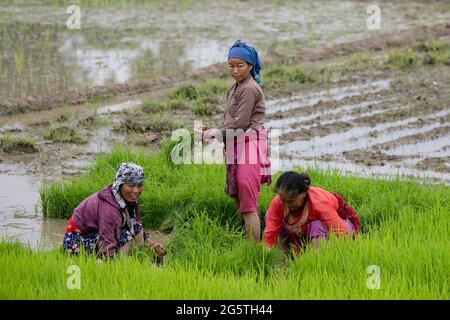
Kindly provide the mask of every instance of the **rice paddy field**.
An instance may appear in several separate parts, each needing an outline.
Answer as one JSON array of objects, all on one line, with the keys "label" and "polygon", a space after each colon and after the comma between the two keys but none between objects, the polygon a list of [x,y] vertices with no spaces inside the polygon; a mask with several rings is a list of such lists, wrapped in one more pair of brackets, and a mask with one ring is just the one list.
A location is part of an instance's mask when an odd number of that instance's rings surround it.
[{"label": "rice paddy field", "polygon": [[[4,0],[0,4],[0,299],[93,299],[270,300],[353,299],[448,300],[450,296],[450,2],[442,0],[424,1],[379,1],[381,28],[373,31],[367,27],[369,1],[352,0],[340,1],[284,1],[98,0],[76,1],[44,0]],[[359,213],[363,232],[355,240],[335,239],[322,242],[319,252],[308,247],[295,258],[287,258],[277,249],[266,249],[262,244],[245,240],[244,223],[237,219],[234,202],[224,194],[225,168],[223,164],[173,165],[168,160],[171,133],[180,128],[191,131],[196,121],[212,127],[222,124],[227,89],[234,83],[226,68],[227,49],[238,38],[249,42],[259,50],[263,65],[262,86],[266,99],[266,125],[279,149],[274,181],[285,170],[307,171],[312,178],[312,184],[343,195]],[[91,256],[70,257],[62,252],[61,243],[68,217],[82,199],[111,183],[119,162],[134,161],[145,168],[146,179],[141,201],[143,223],[153,239],[163,243],[168,250],[164,267],[156,267],[153,255],[134,248],[130,256],[102,262]],[[262,186],[259,208],[263,229],[265,213],[274,195],[273,186]],[[69,29],[67,6],[78,5],[81,11],[81,29]]]},{"label": "rice paddy field", "polygon": [[[0,245],[1,288],[0,297],[10,299],[449,299],[449,251],[450,190],[442,185],[427,186],[413,181],[384,181],[343,176],[336,172],[309,171],[315,185],[346,195],[349,202],[359,212],[362,222],[362,234],[355,240],[331,239],[322,243],[319,251],[308,248],[294,259],[286,259],[278,249],[267,249],[260,244],[245,240],[242,226],[236,220],[234,205],[223,193],[224,166],[196,165],[175,167],[168,165],[164,157],[116,149],[109,155],[99,158],[86,174],[62,183],[51,184],[41,190],[44,214],[66,218],[81,199],[109,183],[117,165],[123,160],[132,161],[143,166],[147,175],[144,192],[141,198],[144,226],[170,231],[167,261],[163,268],[155,266],[153,258],[136,249],[129,257],[101,263],[93,256],[68,257],[58,249],[37,252],[18,243],[3,241]],[[79,289],[68,289],[68,268],[74,265],[79,268]],[[270,187],[264,187],[260,201],[260,212],[265,212],[274,194]],[[377,270],[378,280],[373,282],[373,270]]]}]

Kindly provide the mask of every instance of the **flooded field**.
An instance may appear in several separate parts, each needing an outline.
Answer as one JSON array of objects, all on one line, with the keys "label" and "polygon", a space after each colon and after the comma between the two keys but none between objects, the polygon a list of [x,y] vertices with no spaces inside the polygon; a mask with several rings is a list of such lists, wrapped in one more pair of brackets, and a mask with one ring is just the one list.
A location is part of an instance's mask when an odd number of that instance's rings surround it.
[{"label": "flooded field", "polygon": [[[239,1],[231,3],[224,1],[132,1],[58,1],[52,0],[36,1],[2,1],[0,11],[0,99],[47,94],[93,86],[144,80],[156,76],[174,76],[226,60],[227,48],[237,39],[251,39],[253,44],[264,54],[275,53],[286,55],[366,38],[377,33],[366,28],[368,2],[360,1],[259,1],[256,7],[252,1]],[[449,21],[450,9],[447,1],[436,1],[432,3],[394,1],[382,3],[382,32],[408,29],[414,26],[435,24]],[[81,12],[80,29],[70,30],[65,26],[70,15],[65,11],[70,4],[79,4]]]},{"label": "flooded field", "polygon": [[52,248],[60,244],[65,230],[66,221],[57,219],[48,219],[43,217],[39,202],[40,197],[38,190],[41,183],[40,179],[36,177],[0,174],[0,178],[2,182],[0,188],[0,200],[2,204],[0,208],[0,233],[2,237],[7,237],[19,240],[30,245],[34,248],[40,246],[43,248]]},{"label": "flooded field", "polygon": [[281,155],[287,156],[292,164],[306,166],[314,166],[343,170],[368,176],[374,175],[391,176],[399,175],[438,179],[450,183],[450,106],[447,89],[442,99],[437,99],[424,107],[418,92],[413,98],[405,94],[398,83],[393,89],[391,81],[383,79],[349,87],[334,88],[329,90],[283,100],[273,100],[269,105],[268,113],[277,115],[276,119],[266,122],[269,128],[280,129]]},{"label": "flooded field", "polygon": [[[18,237],[21,241],[51,247],[60,242],[66,221],[43,219],[39,202],[39,187],[47,181],[59,181],[86,171],[98,155],[108,153],[117,145],[153,152],[158,151],[162,140],[178,127],[191,129],[194,119],[213,125],[221,124],[224,96],[220,88],[232,85],[221,62],[225,62],[228,47],[238,38],[246,39],[258,48],[265,63],[262,75],[266,82],[262,85],[267,101],[266,127],[278,130],[281,170],[296,166],[332,169],[360,176],[379,178],[410,177],[428,182],[450,184],[450,5],[448,1],[416,2],[395,1],[382,3],[382,30],[370,31],[366,27],[368,1],[259,1],[255,9],[253,1],[224,2],[210,1],[127,1],[110,2],[92,1],[82,5],[82,23],[80,31],[66,28],[67,13],[62,1],[43,1],[4,1],[0,6],[0,142],[0,222],[0,235]],[[212,90],[220,93],[201,102],[214,107],[199,112],[190,101],[175,98],[167,102],[172,90],[189,79],[199,87],[204,79],[213,79]],[[240,23],[230,23],[230,16]],[[252,8],[253,15],[245,15]]]}]

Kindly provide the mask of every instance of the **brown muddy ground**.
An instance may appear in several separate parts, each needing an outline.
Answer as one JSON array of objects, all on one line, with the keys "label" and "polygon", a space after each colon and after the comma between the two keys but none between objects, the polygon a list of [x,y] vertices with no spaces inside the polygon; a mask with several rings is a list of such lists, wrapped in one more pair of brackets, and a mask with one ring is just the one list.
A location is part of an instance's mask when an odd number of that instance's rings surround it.
[{"label": "brown muddy ground", "polygon": [[[249,41],[259,49],[263,56],[280,54],[284,56],[294,56],[300,53],[315,51],[376,36],[381,32],[400,32],[420,26],[432,26],[450,21],[450,3],[446,1],[378,1],[381,12],[381,30],[369,30],[366,26],[370,1],[327,0],[283,1],[264,0],[252,1],[224,1],[204,0],[200,1],[180,0],[156,1],[74,1],[69,4],[79,4],[82,15],[80,29],[70,30],[66,27],[68,16],[66,9],[67,2],[52,0],[15,0],[1,2],[0,11],[0,103],[7,99],[25,99],[15,102],[19,108],[27,108],[39,104],[40,108],[50,107],[57,103],[78,103],[91,99],[93,94],[103,98],[112,94],[132,92],[137,93],[162,84],[148,79],[160,76],[164,78],[183,75],[191,71],[226,60],[227,49],[237,38]],[[64,99],[54,97],[45,103],[37,98],[56,93],[64,94]],[[330,51],[333,55],[339,51],[335,48]],[[85,87],[97,86],[89,91]]]},{"label": "brown muddy ground", "polygon": [[[401,176],[418,178],[424,181],[450,183],[450,63],[425,64],[422,52],[416,64],[406,68],[395,68],[385,63],[390,50],[418,49],[424,41],[439,40],[450,45],[450,24],[442,21],[450,11],[436,9],[448,5],[445,1],[437,1],[427,5],[414,2],[410,7],[396,2],[385,5],[404,8],[400,17],[394,18],[394,10],[381,32],[351,31],[344,35],[345,24],[334,22],[327,27],[325,19],[317,30],[324,31],[319,35],[308,35],[308,48],[289,45],[288,26],[279,41],[295,54],[291,55],[275,50],[267,50],[263,57],[265,67],[287,63],[301,63],[306,68],[312,68],[319,76],[323,76],[321,70],[344,67],[357,54],[368,55],[373,63],[366,66],[347,66],[339,72],[332,73],[330,79],[304,83],[267,94],[266,126],[272,130],[274,140],[279,139],[279,169],[284,170],[293,166],[329,168],[360,176],[387,177]],[[163,131],[144,129],[140,132],[130,132],[121,128],[125,122],[137,127],[143,113],[141,106],[143,98],[160,99],[166,95],[166,91],[186,80],[196,81],[223,77],[225,67],[222,62],[202,68],[190,68],[179,74],[144,79],[131,77],[126,83],[114,83],[40,95],[13,97],[0,100],[0,135],[23,134],[35,138],[41,150],[37,153],[23,145],[7,152],[0,147],[0,176],[3,182],[14,181],[18,187],[1,189],[0,198],[13,199],[20,189],[32,190],[26,201],[18,199],[0,210],[3,221],[0,227],[0,234],[5,234],[7,229],[18,235],[25,233],[30,235],[28,241],[57,242],[64,222],[44,220],[35,209],[39,186],[46,181],[59,181],[85,171],[99,155],[109,152],[117,144],[151,152],[158,151],[163,138],[170,135],[170,130]],[[170,117],[184,128],[191,129],[194,121],[201,120],[210,126],[219,125],[222,119],[222,114],[198,117],[190,109],[174,109]],[[76,142],[56,142],[48,137],[48,130],[60,127],[72,129],[78,134]],[[357,1],[345,1],[347,8],[362,5]],[[433,8],[435,12],[426,19],[423,14]],[[167,241],[166,235],[161,235],[161,241]],[[239,6],[246,6],[248,2],[242,1]],[[401,30],[396,31],[396,22]],[[225,42],[230,40],[224,35]]]},{"label": "brown muddy ground", "polygon": [[[297,164],[306,164],[343,166],[357,172],[362,166],[381,174],[427,175],[448,181],[450,172],[448,160],[449,155],[450,121],[450,65],[419,65],[413,67],[400,69],[388,67],[383,63],[386,54],[391,48],[404,49],[428,39],[439,39],[449,43],[450,25],[440,24],[427,28],[421,27],[396,34],[388,33],[367,39],[334,46],[325,50],[314,50],[298,56],[305,66],[311,65],[317,68],[333,66],[337,60],[346,62],[354,53],[363,52],[371,56],[375,62],[375,66],[346,71],[327,83],[307,83],[280,98],[268,95],[267,127],[281,130],[280,143],[281,159],[285,157]],[[55,179],[83,171],[98,154],[108,152],[115,144],[131,146],[149,151],[157,151],[162,138],[168,135],[160,132],[125,133],[115,128],[125,121],[137,122],[135,110],[139,109],[142,97],[158,98],[165,94],[159,87],[153,91],[137,94],[132,89],[128,96],[120,96],[106,103],[96,105],[95,112],[89,103],[39,112],[29,112],[22,115],[3,116],[0,121],[5,124],[1,129],[2,133],[26,133],[38,138],[42,153],[28,154],[21,152],[0,154],[1,163],[0,168],[3,172],[46,173]],[[76,128],[88,140],[85,144],[67,143],[56,143],[42,138],[48,127],[63,125]],[[171,87],[187,78],[200,78],[223,74],[222,66],[217,64],[168,81],[163,85]],[[193,121],[201,119],[188,110],[175,110],[172,115],[184,128],[192,129]],[[220,124],[221,115],[203,117],[203,123]]]}]

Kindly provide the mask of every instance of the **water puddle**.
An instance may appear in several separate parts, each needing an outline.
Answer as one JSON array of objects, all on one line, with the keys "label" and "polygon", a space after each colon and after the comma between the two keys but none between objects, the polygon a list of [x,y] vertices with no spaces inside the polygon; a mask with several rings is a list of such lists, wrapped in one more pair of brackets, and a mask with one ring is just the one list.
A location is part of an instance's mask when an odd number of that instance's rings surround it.
[{"label": "water puddle", "polygon": [[[372,138],[369,136],[369,132],[382,130],[383,128],[387,128],[386,123],[373,128],[369,127],[356,127],[341,133],[337,133],[321,137],[314,137],[313,139],[306,141],[294,141],[281,146],[280,150],[289,153],[299,154],[310,157],[315,157],[327,154],[340,154],[345,151],[355,150],[362,148],[367,149],[374,145],[396,140],[409,135],[430,131],[441,126],[440,124],[434,124],[418,128],[403,129],[380,134],[380,136]],[[389,127],[395,127],[396,123],[392,123]]]},{"label": "water puddle", "polygon": [[91,164],[88,160],[76,159],[78,160],[73,160],[67,161],[62,164],[62,174],[65,175],[73,175],[81,173],[85,171]]},{"label": "water puddle", "polygon": [[90,140],[87,148],[87,152],[96,154],[109,152],[112,150],[113,146],[109,139],[111,135],[112,128],[108,127],[102,127],[95,130],[94,135]]},{"label": "water puddle", "polygon": [[313,106],[321,101],[339,101],[345,98],[350,97],[359,96],[363,94],[380,92],[381,91],[390,88],[390,80],[381,80],[359,85],[355,85],[344,87],[325,90],[315,93],[307,97],[304,94],[291,97],[292,98],[286,98],[269,101],[267,104],[267,114],[274,114],[278,112],[281,112]]},{"label": "water puddle", "polygon": [[102,107],[98,108],[97,110],[97,114],[101,114],[112,113],[120,112],[125,110],[135,108],[141,105],[142,104],[142,100],[138,99],[139,100],[131,100],[117,104],[109,105]]},{"label": "water puddle", "polygon": [[322,110],[318,112],[314,112],[311,114],[280,119],[272,120],[266,122],[265,125],[269,128],[281,128],[289,126],[293,124],[305,122],[319,117],[321,118],[327,116],[337,115],[343,112],[347,112],[352,111],[359,108],[365,108],[370,105],[376,105],[383,101],[380,100],[374,100],[368,101],[362,103],[354,104],[349,104],[345,105],[335,108],[326,110]]},{"label": "water puddle", "polygon": [[38,189],[42,181],[38,178],[29,176],[11,175],[0,174],[0,238],[16,239],[23,243],[28,244],[34,249],[43,248],[53,248],[62,243],[63,236],[67,220],[49,219],[43,217],[40,206],[40,198]]},{"label": "water puddle", "polygon": [[385,153],[392,155],[411,156],[416,156],[439,157],[446,157],[450,156],[450,134],[445,136],[430,140],[410,144],[406,144],[387,150]]},{"label": "water puddle", "polygon": [[[380,123],[375,126],[366,126],[356,127],[341,133],[335,133],[321,137],[315,137],[310,140],[303,140],[290,142],[282,146],[283,151],[288,152],[305,152],[308,150],[314,150],[312,155],[316,156],[321,154],[341,151],[347,151],[362,148],[366,148],[376,144],[379,144],[398,139],[410,135],[427,132],[443,125],[439,123],[435,123],[418,128],[417,127],[405,128],[398,130],[394,129],[419,121],[419,117],[411,117],[406,119],[393,122]],[[367,113],[363,113],[357,116],[350,116],[339,119],[341,121],[350,121],[357,118],[375,114],[382,112],[382,110],[375,110]],[[432,115],[420,118],[423,120],[435,119],[450,114],[450,110],[444,110]],[[308,129],[312,126],[300,126],[295,128],[294,132],[303,129]],[[336,122],[332,120],[321,122],[321,125]],[[375,138],[370,135],[373,133],[377,133]],[[331,150],[326,148],[332,148]]]},{"label": "water puddle", "polygon": [[314,161],[297,159],[281,160],[278,168],[282,171],[292,170],[299,167],[305,170],[308,168],[314,168],[322,170],[336,170],[341,174],[349,174],[359,177],[363,177],[379,179],[395,179],[398,177],[420,179],[423,181],[438,182],[438,183],[442,182],[446,185],[450,185],[450,174],[428,170],[421,170],[405,167],[400,167],[389,164],[382,166],[372,166],[370,167],[357,165],[351,162],[337,161],[330,162],[326,161]]},{"label": "water puddle", "polygon": [[[34,249],[42,249],[46,250],[55,248],[62,245],[62,241],[67,223],[67,219],[53,219],[43,217],[40,205],[40,196],[38,190],[42,183],[41,178],[30,176],[0,174],[0,239],[18,240]],[[154,241],[167,245],[170,240],[170,235],[156,230],[148,230],[150,238]]]},{"label": "water puddle", "polygon": [[83,35],[66,35],[59,50],[68,64],[78,64],[80,73],[79,78],[87,80],[92,85],[103,85],[111,83],[124,83],[131,80],[142,79],[149,76],[149,72],[155,76],[165,74],[163,66],[170,64],[172,68],[176,67],[182,70],[194,70],[205,67],[214,63],[226,61],[228,43],[222,42],[212,39],[193,37],[178,39],[176,45],[170,44],[170,39],[150,37],[141,35],[134,36],[130,35],[121,39],[120,45],[109,48],[97,48],[88,37]]}]

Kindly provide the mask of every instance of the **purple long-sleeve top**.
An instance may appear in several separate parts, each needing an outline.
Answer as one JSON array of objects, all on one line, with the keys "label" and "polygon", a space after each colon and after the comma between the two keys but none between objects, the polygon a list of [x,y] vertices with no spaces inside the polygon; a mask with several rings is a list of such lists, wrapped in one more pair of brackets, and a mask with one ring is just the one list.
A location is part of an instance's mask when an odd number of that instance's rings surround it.
[{"label": "purple long-sleeve top", "polygon": [[[75,224],[82,234],[94,233],[98,233],[98,240],[97,244],[99,252],[99,255],[112,257],[119,252],[120,244],[121,230],[124,222],[120,207],[112,192],[112,186],[110,185],[84,199],[75,209],[72,217]],[[136,206],[135,215],[136,222],[141,223],[140,211],[139,206]]]}]

